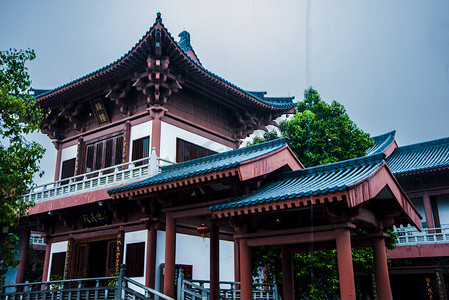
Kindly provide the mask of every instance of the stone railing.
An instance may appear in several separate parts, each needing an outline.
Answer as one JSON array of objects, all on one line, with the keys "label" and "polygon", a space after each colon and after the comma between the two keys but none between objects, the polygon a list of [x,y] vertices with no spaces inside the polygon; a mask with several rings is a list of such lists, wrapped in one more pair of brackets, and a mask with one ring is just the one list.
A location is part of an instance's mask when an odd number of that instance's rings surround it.
[{"label": "stone railing", "polygon": [[153,149],[151,156],[146,158],[118,165],[87,173],[46,184],[34,187],[22,195],[25,201],[33,201],[37,203],[86,192],[103,188],[118,186],[127,182],[131,182],[157,175],[160,171],[160,162],[172,163],[163,159],[157,157]]},{"label": "stone railing", "polygon": [[445,243],[449,243],[449,225],[445,224],[438,228],[423,228],[422,232],[419,232],[416,228],[412,227],[403,227],[395,228],[395,231],[398,235],[397,246],[421,244]]}]

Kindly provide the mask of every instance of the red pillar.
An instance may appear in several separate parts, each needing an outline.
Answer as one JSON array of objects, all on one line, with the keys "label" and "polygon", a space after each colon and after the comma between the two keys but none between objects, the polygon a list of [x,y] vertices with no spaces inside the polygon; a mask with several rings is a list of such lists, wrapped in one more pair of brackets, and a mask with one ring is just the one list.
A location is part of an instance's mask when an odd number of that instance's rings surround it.
[{"label": "red pillar", "polygon": [[[49,268],[51,249],[51,242],[47,235],[45,238],[46,247],[45,254],[43,271],[42,276],[42,281],[49,281]],[[46,286],[42,285],[41,289],[44,289],[45,287]]]},{"label": "red pillar", "polygon": [[377,292],[379,300],[392,300],[391,295],[390,284],[386,254],[385,243],[384,239],[380,237],[375,237],[377,238],[373,238],[373,254],[375,266],[375,275],[377,287]]},{"label": "red pillar", "polygon": [[155,279],[156,257],[156,253],[157,233],[153,223],[149,227],[147,234],[147,245],[146,260],[147,262],[145,274],[145,285],[153,289],[155,288]]},{"label": "red pillar", "polygon": [[239,241],[238,239],[234,239],[234,281],[236,282],[240,282],[240,264]]},{"label": "red pillar", "polygon": [[148,109],[150,113],[150,115],[153,121],[152,124],[151,149],[156,148],[156,154],[159,158],[160,154],[161,140],[161,120],[165,113],[166,109],[156,105]]},{"label": "red pillar", "polygon": [[176,244],[176,222],[171,213],[166,213],[166,230],[165,253],[165,263],[164,286],[164,294],[170,297],[175,298],[175,266]]},{"label": "red pillar", "polygon": [[220,298],[219,270],[219,228],[216,224],[213,220],[211,223],[210,240],[210,300],[219,300]]},{"label": "red pillar", "polygon": [[356,299],[354,277],[352,258],[351,246],[350,233],[349,229],[336,229],[335,232],[336,243],[339,275],[340,287],[341,300]]},{"label": "red pillar", "polygon": [[293,256],[291,251],[286,247],[288,246],[282,246],[281,250],[282,252],[282,262],[283,284],[283,295],[284,295],[283,299],[288,300],[294,300],[294,282],[293,263],[293,259],[292,261]]},{"label": "red pillar", "polygon": [[58,181],[60,176],[61,165],[62,153],[62,149],[61,145],[59,141],[55,141],[54,143],[55,147],[57,150],[56,163],[55,170],[54,181]]},{"label": "red pillar", "polygon": [[427,192],[424,192],[423,197],[423,201],[425,213],[427,228],[435,228],[432,213],[432,208],[430,198]]},{"label": "red pillar", "polygon": [[240,239],[239,243],[240,249],[240,268],[241,290],[241,300],[252,300],[252,270],[251,253],[251,249],[248,245],[246,239]]},{"label": "red pillar", "polygon": [[27,257],[29,245],[30,237],[30,228],[27,224],[23,229],[22,239],[21,243],[20,254],[19,258],[20,262],[18,268],[16,279],[16,283],[24,283],[24,279],[26,267]]}]

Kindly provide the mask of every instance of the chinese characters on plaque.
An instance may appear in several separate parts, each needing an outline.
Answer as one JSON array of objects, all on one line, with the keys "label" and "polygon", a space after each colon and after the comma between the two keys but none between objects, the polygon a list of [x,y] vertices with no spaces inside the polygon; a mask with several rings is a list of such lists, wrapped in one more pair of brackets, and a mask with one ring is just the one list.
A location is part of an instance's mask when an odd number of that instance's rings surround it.
[{"label": "chinese characters on plaque", "polygon": [[101,126],[110,123],[110,119],[109,118],[106,110],[102,100],[101,99],[97,99],[90,102],[92,109],[95,115],[99,126]]},{"label": "chinese characters on plaque", "polygon": [[80,215],[81,223],[84,228],[89,228],[89,227],[106,225],[107,224],[109,219],[108,216],[104,210],[100,207],[96,208],[87,209],[83,210]]}]

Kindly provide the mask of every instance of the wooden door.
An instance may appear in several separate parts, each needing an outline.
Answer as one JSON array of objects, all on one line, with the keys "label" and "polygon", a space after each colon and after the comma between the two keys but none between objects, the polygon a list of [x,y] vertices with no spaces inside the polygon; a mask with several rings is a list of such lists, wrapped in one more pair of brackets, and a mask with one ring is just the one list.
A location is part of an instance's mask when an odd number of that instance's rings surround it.
[{"label": "wooden door", "polygon": [[76,279],[79,278],[87,278],[88,270],[89,243],[81,243],[76,245],[74,269],[73,270],[73,274],[72,278]]}]

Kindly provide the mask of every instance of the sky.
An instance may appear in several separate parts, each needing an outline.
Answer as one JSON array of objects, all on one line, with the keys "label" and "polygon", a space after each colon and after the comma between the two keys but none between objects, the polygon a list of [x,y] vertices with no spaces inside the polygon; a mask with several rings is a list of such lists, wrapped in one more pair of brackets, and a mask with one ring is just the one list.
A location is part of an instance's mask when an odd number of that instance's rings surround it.
[{"label": "sky", "polygon": [[[374,136],[396,130],[396,140],[400,146],[442,138],[449,136],[449,1],[445,0],[337,0],[233,0],[219,1],[209,0],[171,1],[115,0],[41,1],[0,0],[0,50],[12,48],[33,48],[38,57],[28,65],[33,87],[37,89],[53,89],[98,69],[116,60],[129,51],[154,23],[157,12],[161,12],[164,25],[177,41],[179,32],[186,30],[191,33],[191,43],[203,66],[218,75],[246,90],[267,90],[269,96],[295,96],[296,100],[301,100],[305,89],[312,85],[326,102],[337,100],[343,104],[350,116],[362,130]],[[53,181],[55,158],[55,148],[45,136],[34,135],[48,150],[42,164],[47,175],[39,182]]]}]

